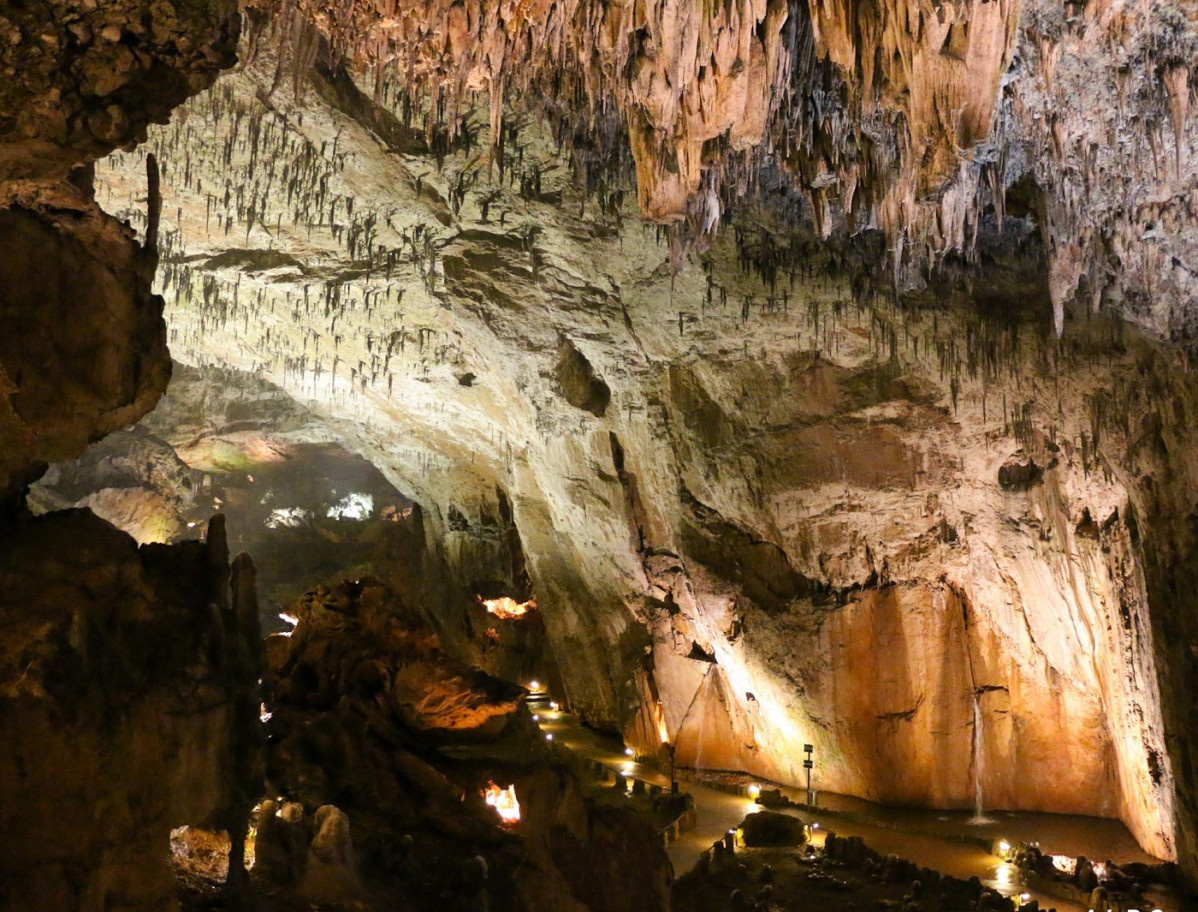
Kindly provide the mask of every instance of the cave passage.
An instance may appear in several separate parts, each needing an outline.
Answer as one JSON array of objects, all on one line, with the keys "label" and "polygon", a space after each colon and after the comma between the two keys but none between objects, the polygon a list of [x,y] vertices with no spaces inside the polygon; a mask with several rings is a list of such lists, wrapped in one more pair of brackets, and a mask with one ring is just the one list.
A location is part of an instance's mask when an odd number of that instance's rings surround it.
[{"label": "cave passage", "polygon": [[424,0],[26,0],[0,9],[0,912],[174,911],[825,912],[1184,912],[1198,889],[1198,373],[1192,369],[1198,334],[1198,21],[1191,1],[1056,0],[645,2]]}]

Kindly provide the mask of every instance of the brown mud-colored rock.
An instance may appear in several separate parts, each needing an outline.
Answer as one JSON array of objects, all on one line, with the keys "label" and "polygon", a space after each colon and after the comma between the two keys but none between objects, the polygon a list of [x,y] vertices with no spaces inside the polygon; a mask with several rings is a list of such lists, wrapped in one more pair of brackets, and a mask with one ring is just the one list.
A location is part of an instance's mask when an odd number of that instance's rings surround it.
[{"label": "brown mud-colored rock", "polygon": [[[275,792],[295,801],[265,802],[260,810],[259,841],[263,883],[315,899],[352,899],[381,910],[399,888],[416,909],[477,908],[481,902],[496,910],[528,908],[604,912],[666,908],[670,867],[653,829],[629,811],[589,806],[574,776],[560,763],[524,710],[515,713],[515,689],[461,667],[440,653],[434,632],[379,583],[364,582],[311,593],[295,610],[300,619],[287,652],[273,660],[268,780]],[[491,781],[514,786],[520,806],[520,820],[504,827],[481,793]],[[450,743],[470,759],[453,761],[433,748]],[[343,831],[352,832],[352,859]]]},{"label": "brown mud-colored rock", "polygon": [[76,457],[91,440],[127,426],[147,412],[164,392],[170,371],[161,298],[150,293],[146,256],[131,230],[102,213],[89,198],[67,183],[47,188],[26,184],[11,186],[0,212],[0,233],[5,238],[0,257],[0,434],[5,442],[0,459],[0,501],[12,497],[38,461],[59,461]]},{"label": "brown mud-colored rock", "polygon": [[236,832],[261,790],[261,770],[256,617],[240,616],[227,588],[228,557],[215,519],[207,542],[145,547],[86,511],[69,511],[23,521],[0,535],[0,614],[6,634],[0,650],[0,826],[5,848],[0,855],[0,907],[6,910],[163,910],[175,905],[169,861],[171,829],[188,823]]},{"label": "brown mud-colored rock", "polygon": [[180,0],[171,4],[136,0],[96,3],[85,0],[38,0],[6,6],[0,16],[0,184],[13,180],[62,180],[75,165],[92,161],[121,146],[145,139],[147,124],[166,121],[179,103],[209,85],[218,72],[232,65],[240,20],[234,0]]}]

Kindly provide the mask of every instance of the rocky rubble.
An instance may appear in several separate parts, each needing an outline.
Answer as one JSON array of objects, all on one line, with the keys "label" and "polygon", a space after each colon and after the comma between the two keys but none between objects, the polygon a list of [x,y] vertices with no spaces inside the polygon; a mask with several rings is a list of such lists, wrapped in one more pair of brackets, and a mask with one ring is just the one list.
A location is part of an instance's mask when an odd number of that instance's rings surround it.
[{"label": "rocky rubble", "polygon": [[[457,664],[442,653],[434,633],[415,612],[379,582],[366,580],[310,593],[293,609],[300,620],[292,636],[271,638],[268,792],[282,797],[263,803],[259,816],[256,877],[260,889],[327,901],[363,901],[371,908],[390,908],[388,896],[402,894],[413,909],[458,908],[596,910],[665,908],[670,867],[652,829],[629,812],[585,803],[578,782],[552,753],[519,701],[523,690]],[[520,821],[505,828],[481,795],[490,780],[514,784],[520,807]],[[467,754],[450,760],[437,746],[471,747]]]}]

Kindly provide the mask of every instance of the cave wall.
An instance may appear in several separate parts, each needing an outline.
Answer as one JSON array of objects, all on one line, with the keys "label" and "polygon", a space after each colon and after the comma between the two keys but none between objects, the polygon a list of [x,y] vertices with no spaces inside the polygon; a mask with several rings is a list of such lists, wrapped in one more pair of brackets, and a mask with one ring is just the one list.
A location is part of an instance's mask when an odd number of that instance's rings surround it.
[{"label": "cave wall", "polygon": [[143,546],[88,512],[77,509],[26,519],[0,532],[0,613],[6,632],[0,657],[0,821],[5,847],[0,867],[0,908],[15,910],[168,909],[178,907],[169,862],[170,829],[189,824],[243,832],[261,789],[259,697],[261,638],[253,595],[253,566],[242,556],[230,570],[222,523],[214,519],[205,542]]},{"label": "cave wall", "polygon": [[[158,254],[154,226],[140,243],[132,228],[102,211],[92,198],[92,161],[136,139],[233,60],[239,21],[236,2],[178,4],[41,2],[7,5],[0,16],[0,458],[0,608],[5,634],[0,651],[0,826],[6,842],[0,868],[0,906],[6,909],[164,909],[176,905],[168,861],[170,827],[196,822],[243,833],[255,791],[259,632],[253,596],[252,563],[239,560],[232,594],[227,550],[219,522],[205,543],[139,550],[134,540],[83,510],[32,518],[24,510],[23,493],[52,460],[73,458],[95,439],[132,423],[153,407],[170,377],[162,299],[150,291]],[[140,200],[146,224],[156,226],[161,202],[154,186]]]},{"label": "cave wall", "polygon": [[[971,808],[979,779],[983,804],[1120,815],[1150,850],[1170,858],[1193,830],[1183,691],[1191,661],[1169,632],[1187,631],[1183,608],[1165,599],[1186,567],[1191,496],[1183,439],[1158,456],[1171,498],[1139,466],[1153,422],[1188,413],[1193,396],[1183,358],[1124,329],[1117,279],[1107,294],[1074,301],[1058,208],[1096,201],[1105,239],[1141,251],[1144,238],[1075,156],[1116,156],[1123,127],[1087,143],[1063,121],[1103,104],[1129,47],[1162,49],[1184,46],[1191,26],[1179,20],[1168,41],[1153,38],[1159,19],[1098,4],[1053,32],[1039,8],[985,3],[899,21],[894,10],[814,6],[813,53],[829,55],[854,100],[813,125],[825,150],[836,125],[864,118],[848,149],[874,148],[868,182],[835,155],[806,176],[817,235],[834,226],[833,210],[890,230],[888,276],[913,295],[897,303],[861,278],[884,254],[866,241],[795,242],[760,209],[730,220],[700,262],[615,207],[581,200],[549,133],[531,122],[505,135],[518,164],[487,178],[465,140],[427,160],[361,128],[404,102],[391,90],[329,93],[328,72],[299,72],[289,93],[278,89],[270,46],[151,141],[167,168],[162,288],[173,300],[172,344],[185,360],[259,370],[322,412],[423,505],[427,542],[452,539],[455,522],[482,529],[501,492],[510,509],[569,700],[591,720],[650,743],[660,715],[686,762],[721,763],[792,782],[802,742],[820,746],[822,787]],[[1099,60],[1102,78],[1066,106],[1042,43],[1075,42],[1078,60]],[[1180,126],[1173,171],[1151,171],[1126,192],[1148,199],[1184,186],[1189,95],[1175,91]],[[100,198],[118,209],[140,192],[141,155],[130,154],[102,173]],[[940,262],[949,279],[938,286],[917,268],[955,246],[986,262],[980,273]],[[601,410],[563,379],[563,350],[609,391]],[[1171,97],[1167,88],[1121,115],[1133,134]],[[863,676],[856,665],[895,637],[910,645]],[[924,147],[899,150],[891,128],[872,128],[893,115]],[[911,778],[895,782],[891,759],[905,751],[919,758]],[[899,55],[876,67],[857,31]],[[482,136],[493,109],[458,109]],[[943,109],[969,92],[966,123]],[[1144,397],[1136,389],[1144,372],[1165,378]],[[227,152],[197,143],[203,135],[227,137]],[[1183,85],[1170,62],[1162,86]],[[434,117],[416,98],[416,121]]]},{"label": "cave wall", "polygon": [[[164,253],[163,287],[177,308],[172,340],[188,358],[260,370],[331,418],[428,510],[425,541],[462,574],[480,558],[513,575],[513,525],[569,700],[591,720],[648,743],[661,722],[687,764],[734,767],[792,782],[800,743],[819,745],[822,787],[945,806],[1024,807],[1120,815],[1147,848],[1195,873],[1192,671],[1192,491],[1185,423],[1195,401],[1184,359],[1085,311],[1107,307],[1161,339],[1191,330],[1193,21],[1185,13],[1097,1],[1080,9],[1000,2],[925,9],[849,4],[723,6],[707,19],[677,5],[610,7],[593,29],[496,28],[464,29],[456,6],[403,39],[464,57],[458,89],[492,85],[485,121],[497,146],[507,54],[600,60],[574,87],[575,102],[613,94],[626,121],[641,214],[713,227],[746,180],[717,184],[718,166],[775,137],[825,237],[841,217],[888,233],[894,280],[911,291],[947,249],[970,253],[987,216],[1040,232],[1047,282],[1033,289],[1059,342],[1036,319],[986,322],[987,290],[964,278],[953,300],[899,309],[849,283],[851,241],[789,259],[788,291],[745,240],[756,225],[716,240],[701,272],[676,243],[663,251],[614,204],[589,213],[537,125],[511,130],[522,171],[483,197],[468,145],[441,150],[435,176],[418,160],[392,156],[346,112],[384,105],[296,64],[292,98],[284,98],[269,46],[152,140],[170,186],[162,237],[155,168],[134,152],[102,177],[104,201],[141,228],[144,244],[91,200],[88,161],[134,140],[232,61],[236,6],[92,8],[49,3],[4,14],[6,73],[0,133],[3,320],[0,498],[11,506],[42,460],[63,458],[149,409],[166,384],[165,330],[148,283]],[[123,859],[97,859],[98,881],[68,885],[86,903],[129,893]],[[150,766],[185,738],[170,732],[149,748],[114,741],[114,756]],[[811,118],[811,103],[779,105],[783,89],[815,90],[817,69],[836,98]],[[153,823],[221,805],[199,774],[195,806],[161,809]],[[485,528],[499,500],[511,504],[503,535],[453,539]],[[229,137],[222,160],[193,144],[202,135]],[[103,566],[133,566],[114,538]],[[80,518],[80,533],[99,543],[108,533]],[[107,682],[81,692],[113,695]]]},{"label": "cave wall", "polygon": [[[684,764],[734,767],[784,781],[800,781],[801,744],[818,744],[821,787],[890,800],[973,808],[979,779],[983,805],[1119,815],[1151,851],[1174,856],[1173,768],[1166,747],[1140,542],[1127,519],[1136,488],[1125,459],[1136,435],[1124,430],[1137,365],[1169,360],[1112,320],[1071,312],[1067,341],[1052,341],[1050,300],[1027,223],[973,296],[967,279],[899,307],[833,273],[854,248],[810,248],[814,262],[793,261],[776,285],[753,274],[751,227],[727,233],[705,260],[672,273],[669,250],[640,225],[556,203],[574,193],[566,176],[549,177],[533,199],[501,186],[488,215],[478,194],[453,201],[465,159],[450,156],[440,175],[418,172],[399,156],[379,155],[376,140],[310,89],[256,108],[254,68],[227,79],[154,142],[174,180],[165,205],[183,218],[169,226],[163,287],[174,296],[173,335],[181,358],[264,370],[298,399],[312,404],[422,505],[425,546],[464,574],[501,556],[485,535],[507,502],[568,700],[594,724],[622,729],[642,749],[654,750],[660,716]],[[232,205],[216,221],[200,185],[207,155],[187,138],[201,127],[233,134],[241,168],[261,156],[299,164],[335,135],[346,164],[325,165],[326,201],[289,204],[260,190],[253,223],[240,223]],[[308,246],[266,268],[234,269],[220,252],[281,233]],[[131,155],[101,176],[102,200],[136,194],[140,162]],[[567,377],[584,374],[610,393],[601,414]],[[1181,375],[1150,406],[1161,411],[1191,396]],[[543,138],[529,125],[525,155],[551,175]],[[997,320],[994,299],[1034,302]],[[898,756],[916,757],[907,777],[893,775]],[[1095,390],[1110,390],[1110,410],[1096,414]],[[352,235],[368,222],[374,233],[365,251]],[[173,164],[186,147],[191,174]],[[366,252],[370,270],[351,265]]]}]

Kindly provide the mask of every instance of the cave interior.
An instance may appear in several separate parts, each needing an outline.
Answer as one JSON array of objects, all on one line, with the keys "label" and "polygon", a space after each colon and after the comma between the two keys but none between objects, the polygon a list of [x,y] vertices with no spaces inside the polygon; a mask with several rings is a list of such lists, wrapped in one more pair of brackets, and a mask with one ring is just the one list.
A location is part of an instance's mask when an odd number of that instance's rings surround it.
[{"label": "cave interior", "polygon": [[611,0],[20,0],[0,12],[0,910],[476,910],[621,912],[883,908],[912,912],[1190,909],[1198,892],[1198,312],[1198,4],[1191,0]]}]

